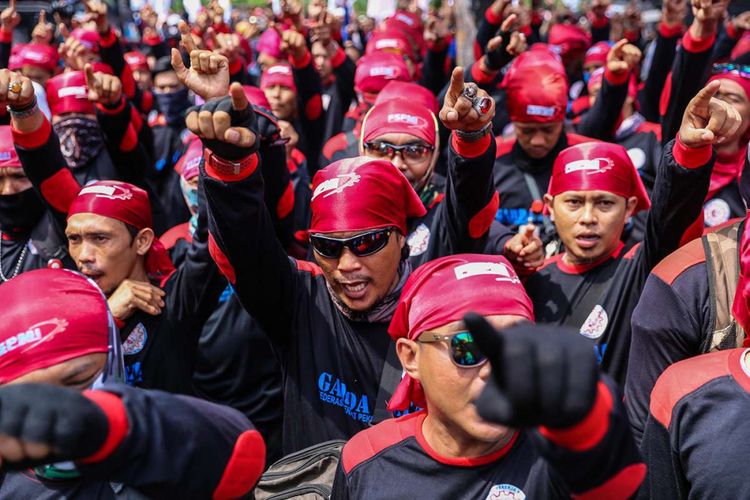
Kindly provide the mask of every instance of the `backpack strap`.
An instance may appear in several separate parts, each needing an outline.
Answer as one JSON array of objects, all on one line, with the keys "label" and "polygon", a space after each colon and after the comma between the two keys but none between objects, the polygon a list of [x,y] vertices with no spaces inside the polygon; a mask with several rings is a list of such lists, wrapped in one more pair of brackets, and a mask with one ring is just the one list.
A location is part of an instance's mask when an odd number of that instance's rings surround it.
[{"label": "backpack strap", "polygon": [[373,417],[370,423],[371,426],[393,417],[387,409],[387,404],[401,380],[402,376],[402,368],[396,352],[396,345],[392,339],[389,344],[377,394]]},{"label": "backpack strap", "polygon": [[732,315],[732,306],[740,273],[739,243],[744,227],[744,220],[707,234],[702,239],[705,253],[709,287],[710,322],[712,329],[710,335],[706,337],[701,347],[703,353],[732,348],[741,347],[745,336],[745,332]]}]

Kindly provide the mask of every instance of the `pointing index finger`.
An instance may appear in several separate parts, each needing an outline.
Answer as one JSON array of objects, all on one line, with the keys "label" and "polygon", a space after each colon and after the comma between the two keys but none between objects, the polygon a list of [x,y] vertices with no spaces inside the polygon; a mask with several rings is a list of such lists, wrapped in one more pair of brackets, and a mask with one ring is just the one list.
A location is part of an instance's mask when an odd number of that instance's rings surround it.
[{"label": "pointing index finger", "polygon": [[92,65],[88,62],[85,66],[85,78],[86,84],[88,88],[93,88],[95,84],[95,77]]},{"label": "pointing index finger", "polygon": [[703,107],[704,105],[707,109],[711,99],[721,87],[721,82],[717,80],[714,80],[701,89],[695,97],[693,101],[694,105]]},{"label": "pointing index finger", "polygon": [[457,100],[462,94],[464,87],[463,67],[455,67],[451,75],[451,80],[450,87],[448,92],[454,100]]}]

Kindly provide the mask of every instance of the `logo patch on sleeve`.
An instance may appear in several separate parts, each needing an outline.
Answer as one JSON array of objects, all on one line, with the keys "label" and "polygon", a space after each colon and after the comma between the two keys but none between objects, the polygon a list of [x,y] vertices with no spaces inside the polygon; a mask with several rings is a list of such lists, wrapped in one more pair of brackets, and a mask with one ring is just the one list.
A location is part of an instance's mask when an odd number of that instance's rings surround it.
[{"label": "logo patch on sleeve", "polygon": [[524,492],[519,488],[513,485],[507,484],[500,484],[492,487],[485,500],[525,500],[526,496]]}]

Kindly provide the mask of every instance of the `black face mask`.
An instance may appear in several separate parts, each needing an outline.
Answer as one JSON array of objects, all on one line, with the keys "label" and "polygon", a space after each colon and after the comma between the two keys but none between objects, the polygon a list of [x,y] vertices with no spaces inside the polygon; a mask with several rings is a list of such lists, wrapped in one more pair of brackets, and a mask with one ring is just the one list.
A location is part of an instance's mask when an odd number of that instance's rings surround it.
[{"label": "black face mask", "polygon": [[159,94],[157,93],[154,94],[159,109],[164,116],[167,123],[169,126],[184,125],[184,112],[192,105],[189,99],[187,87],[173,92]]},{"label": "black face mask", "polygon": [[61,151],[69,168],[74,169],[84,167],[92,159],[98,155],[104,145],[98,121],[78,116],[69,116],[52,125],[59,138]]},{"label": "black face mask", "polygon": [[33,188],[29,188],[20,192],[9,195],[0,195],[0,229],[11,234],[24,233],[30,231],[37,223],[44,213],[45,208],[42,202]]}]

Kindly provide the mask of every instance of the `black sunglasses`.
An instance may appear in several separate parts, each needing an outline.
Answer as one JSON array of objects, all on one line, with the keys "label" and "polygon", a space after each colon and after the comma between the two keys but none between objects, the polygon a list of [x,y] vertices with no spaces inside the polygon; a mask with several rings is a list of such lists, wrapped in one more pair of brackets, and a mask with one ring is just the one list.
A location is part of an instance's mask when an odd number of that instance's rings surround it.
[{"label": "black sunglasses", "polygon": [[396,145],[382,141],[371,141],[364,143],[364,148],[372,153],[372,154],[381,158],[393,158],[397,153],[401,153],[403,159],[407,161],[420,161],[430,154],[435,148],[427,144],[413,143],[401,145]]},{"label": "black sunglasses", "polygon": [[372,231],[349,238],[336,238],[320,235],[310,234],[310,241],[315,252],[325,258],[334,259],[340,257],[345,246],[356,256],[361,257],[371,255],[383,249],[387,244],[393,228],[390,227]]},{"label": "black sunglasses", "polygon": [[466,368],[479,366],[487,360],[486,356],[480,351],[470,332],[464,331],[449,335],[445,335],[434,332],[425,331],[418,337],[418,341],[424,343],[429,343],[446,341],[449,343],[452,361],[457,366]]}]

